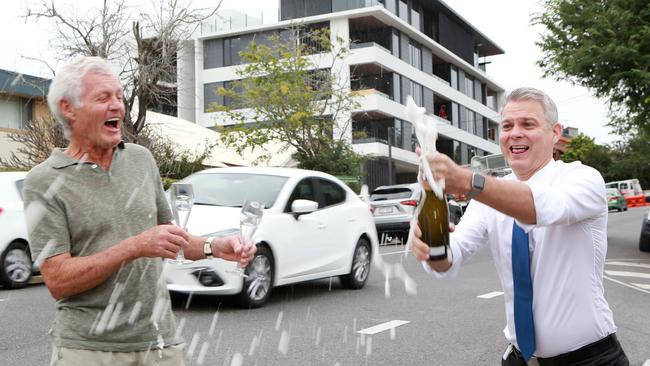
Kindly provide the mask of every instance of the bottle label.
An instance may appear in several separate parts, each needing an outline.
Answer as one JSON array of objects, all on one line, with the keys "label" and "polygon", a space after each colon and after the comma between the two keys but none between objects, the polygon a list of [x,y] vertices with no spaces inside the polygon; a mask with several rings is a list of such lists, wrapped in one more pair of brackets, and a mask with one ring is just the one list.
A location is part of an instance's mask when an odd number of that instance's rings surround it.
[{"label": "bottle label", "polygon": [[429,247],[429,255],[432,256],[439,256],[445,254],[445,246],[437,246],[435,247]]}]

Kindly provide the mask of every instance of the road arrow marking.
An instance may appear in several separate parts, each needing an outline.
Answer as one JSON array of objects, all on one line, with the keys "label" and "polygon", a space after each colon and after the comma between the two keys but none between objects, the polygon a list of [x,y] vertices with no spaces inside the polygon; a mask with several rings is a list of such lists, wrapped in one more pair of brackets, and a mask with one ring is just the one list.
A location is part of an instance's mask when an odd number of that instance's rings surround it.
[{"label": "road arrow marking", "polygon": [[477,298],[486,299],[490,299],[504,294],[500,291],[494,291],[496,292],[492,292],[477,296]]},{"label": "road arrow marking", "polygon": [[605,270],[606,274],[611,276],[628,277],[632,277],[650,279],[650,273],[631,272],[623,271],[611,271]]},{"label": "road arrow marking", "polygon": [[371,327],[360,330],[356,333],[362,334],[371,335],[385,331],[405,324],[410,323],[410,321],[397,320],[394,320],[384,323]]},{"label": "road arrow marking", "polygon": [[607,265],[615,265],[632,267],[643,268],[649,268],[650,270],[650,264],[639,263],[623,262],[615,261],[613,262],[606,262]]}]

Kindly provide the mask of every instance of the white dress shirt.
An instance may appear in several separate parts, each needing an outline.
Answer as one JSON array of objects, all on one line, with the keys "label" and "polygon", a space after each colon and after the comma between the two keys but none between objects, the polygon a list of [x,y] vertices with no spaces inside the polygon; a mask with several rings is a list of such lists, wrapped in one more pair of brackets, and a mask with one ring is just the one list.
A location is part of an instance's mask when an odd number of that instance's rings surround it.
[{"label": "white dress shirt", "polygon": [[[552,160],[526,182],[532,190],[537,220],[537,225],[528,225],[517,222],[529,235],[529,248],[531,255],[531,275],[533,287],[533,312],[536,341],[535,355],[539,357],[551,357],[574,350],[603,338],[616,331],[611,310],[604,297],[603,280],[604,263],[607,249],[607,208],[603,178],[598,171],[579,162],[567,163]],[[504,293],[507,324],[503,332],[510,343],[517,345],[514,320],[512,265],[511,254],[513,219],[475,200],[468,205],[466,213],[451,235],[452,267],[445,273],[433,272],[425,263],[424,268],[440,277],[454,276],[463,262],[479,249],[489,244]],[[516,180],[514,173],[502,178]]]}]

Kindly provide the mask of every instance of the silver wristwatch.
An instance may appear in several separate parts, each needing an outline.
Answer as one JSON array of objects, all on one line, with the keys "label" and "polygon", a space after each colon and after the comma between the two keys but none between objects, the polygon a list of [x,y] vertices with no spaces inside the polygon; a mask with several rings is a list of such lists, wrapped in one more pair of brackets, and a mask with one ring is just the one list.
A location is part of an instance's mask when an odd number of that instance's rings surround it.
[{"label": "silver wristwatch", "polygon": [[485,178],[482,174],[475,172],[472,174],[471,189],[468,194],[469,198],[473,198],[477,196],[479,193],[483,191],[485,183]]},{"label": "silver wristwatch", "polygon": [[204,243],[203,251],[207,259],[213,259],[213,254],[211,245],[213,240],[216,237],[208,237]]}]

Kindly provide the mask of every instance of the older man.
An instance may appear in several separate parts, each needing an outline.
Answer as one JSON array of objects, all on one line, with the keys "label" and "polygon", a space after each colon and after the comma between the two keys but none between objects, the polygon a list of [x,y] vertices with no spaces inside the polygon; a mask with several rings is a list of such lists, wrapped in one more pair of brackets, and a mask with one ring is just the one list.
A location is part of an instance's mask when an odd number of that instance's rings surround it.
[{"label": "older man", "polygon": [[428,155],[427,159],[436,179],[445,178],[447,193],[466,193],[473,198],[463,218],[451,236],[451,258],[435,261],[429,260],[428,247],[420,238],[419,227],[412,245],[413,254],[424,263],[424,268],[439,277],[454,276],[463,262],[486,244],[490,247],[504,293],[507,325],[503,331],[510,344],[503,356],[502,365],[525,365],[532,357],[542,365],[627,365],[628,361],[616,338],[613,317],[603,293],[603,271],[607,245],[607,209],[603,179],[599,172],[578,162],[568,164],[553,160],[553,145],[560,137],[562,130],[553,101],[544,92],[531,88],[519,88],[508,95],[501,114],[500,147],[514,173],[500,179],[485,176],[460,167],[444,154]]},{"label": "older man", "polygon": [[256,250],[251,243],[242,244],[236,236],[206,239],[191,235],[170,223],[172,219],[156,165],[149,151],[140,146],[121,142],[121,129],[125,113],[122,85],[106,60],[94,57],[83,57],[60,69],[51,85],[48,100],[50,108],[65,130],[70,142],[66,149],[55,149],[47,160],[31,170],[24,182],[24,192],[32,254],[42,260],[40,267],[47,287],[56,301],[56,314],[52,329],[53,341],[52,365],[183,365],[182,341],[178,337],[167,290],[161,275],[163,258],[175,258],[180,248],[184,248],[185,254],[189,259],[199,259],[214,255],[246,265]]}]

